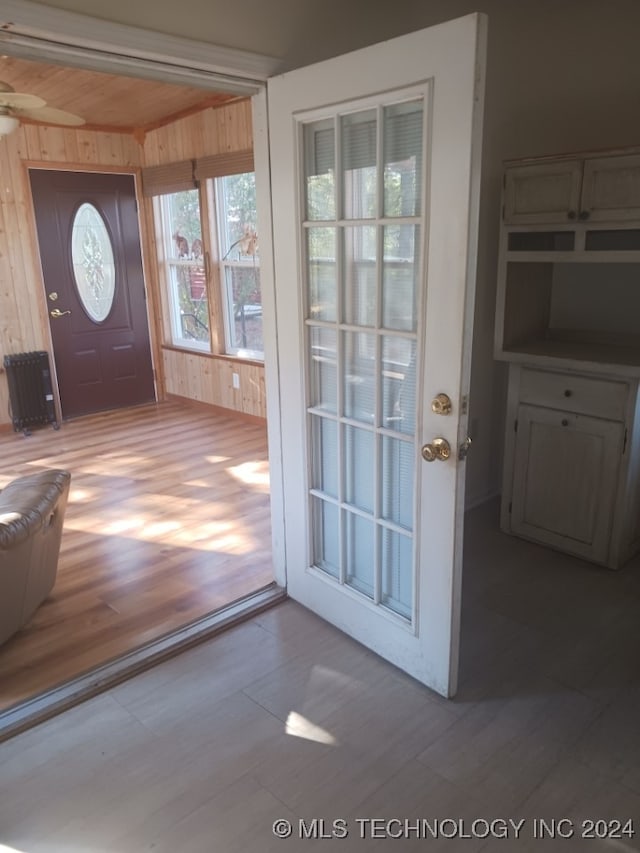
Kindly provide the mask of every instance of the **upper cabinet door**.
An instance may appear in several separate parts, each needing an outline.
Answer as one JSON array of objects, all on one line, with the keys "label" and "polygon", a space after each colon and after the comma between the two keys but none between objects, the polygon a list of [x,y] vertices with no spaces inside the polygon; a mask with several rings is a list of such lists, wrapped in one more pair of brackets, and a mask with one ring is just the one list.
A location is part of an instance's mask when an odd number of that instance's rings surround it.
[{"label": "upper cabinet door", "polygon": [[506,170],[504,202],[504,223],[516,225],[552,223],[569,223],[577,219],[580,211],[580,191],[582,175],[582,160],[560,160],[553,162],[512,167]]},{"label": "upper cabinet door", "polygon": [[591,158],[585,160],[580,218],[592,221],[615,221],[638,220],[640,216],[640,155],[634,155]]}]

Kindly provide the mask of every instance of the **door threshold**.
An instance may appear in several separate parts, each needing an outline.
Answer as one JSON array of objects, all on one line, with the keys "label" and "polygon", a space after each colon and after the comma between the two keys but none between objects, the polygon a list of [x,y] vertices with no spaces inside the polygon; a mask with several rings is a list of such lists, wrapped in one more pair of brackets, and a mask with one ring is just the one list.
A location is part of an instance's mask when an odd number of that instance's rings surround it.
[{"label": "door threshold", "polygon": [[105,664],[0,713],[0,743],[154,666],[159,663],[219,634],[228,629],[285,600],[287,595],[284,589],[274,583],[238,600],[230,605],[205,616]]}]

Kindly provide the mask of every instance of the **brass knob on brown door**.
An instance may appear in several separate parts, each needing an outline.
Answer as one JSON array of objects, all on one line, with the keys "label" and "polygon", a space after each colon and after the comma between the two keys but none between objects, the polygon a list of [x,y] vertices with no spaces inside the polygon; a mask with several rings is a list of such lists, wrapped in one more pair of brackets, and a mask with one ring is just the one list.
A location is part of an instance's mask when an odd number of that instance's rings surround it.
[{"label": "brass knob on brown door", "polygon": [[53,318],[58,318],[72,313],[71,310],[67,310],[61,311],[60,309],[56,308],[50,311],[50,316]]},{"label": "brass knob on brown door", "polygon": [[451,452],[451,448],[447,440],[443,438],[435,438],[432,442],[424,445],[421,449],[421,453],[424,460],[428,462],[432,462],[437,460],[444,461],[450,458]]}]

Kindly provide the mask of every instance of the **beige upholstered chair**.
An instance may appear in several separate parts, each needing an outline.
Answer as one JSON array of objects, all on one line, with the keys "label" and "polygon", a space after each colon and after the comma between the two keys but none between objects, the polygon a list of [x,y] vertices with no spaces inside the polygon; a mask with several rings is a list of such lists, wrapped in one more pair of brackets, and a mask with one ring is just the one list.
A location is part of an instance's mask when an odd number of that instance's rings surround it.
[{"label": "beige upholstered chair", "polygon": [[62,470],[47,470],[13,480],[0,493],[0,644],[6,640],[27,623],[37,608],[49,594],[55,583],[65,510],[67,503],[70,481],[70,473]]}]

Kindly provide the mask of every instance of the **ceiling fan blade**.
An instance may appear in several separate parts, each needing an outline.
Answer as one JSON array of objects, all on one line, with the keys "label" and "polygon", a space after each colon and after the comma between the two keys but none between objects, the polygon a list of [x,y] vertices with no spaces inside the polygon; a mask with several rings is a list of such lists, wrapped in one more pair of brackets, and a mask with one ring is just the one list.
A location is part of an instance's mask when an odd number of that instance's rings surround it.
[{"label": "ceiling fan blade", "polygon": [[32,109],[41,108],[46,105],[46,101],[39,97],[31,94],[11,92],[0,91],[0,107],[5,106],[14,109]]},{"label": "ceiling fan blade", "polygon": [[35,109],[14,109],[13,112],[16,116],[48,124],[68,126],[80,126],[85,124],[85,120],[77,115],[52,107],[43,107]]}]

